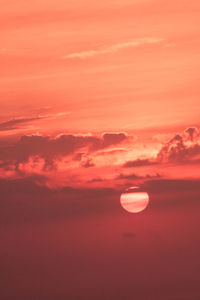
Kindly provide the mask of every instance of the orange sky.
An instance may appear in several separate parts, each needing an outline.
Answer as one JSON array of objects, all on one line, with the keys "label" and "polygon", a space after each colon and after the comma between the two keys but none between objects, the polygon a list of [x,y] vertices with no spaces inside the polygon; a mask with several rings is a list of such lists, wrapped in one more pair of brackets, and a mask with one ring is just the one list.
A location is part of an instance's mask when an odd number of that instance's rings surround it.
[{"label": "orange sky", "polygon": [[1,33],[0,60],[1,67],[0,74],[1,120],[5,121],[17,117],[28,117],[42,114],[67,113],[63,118],[58,117],[52,122],[37,123],[36,127],[41,131],[75,131],[128,130],[143,129],[147,127],[173,126],[198,124],[199,120],[199,50],[199,19],[199,1],[157,1],[153,0],[135,1],[102,1],[98,2],[90,1],[30,1],[21,0],[17,1],[1,1],[0,23]]},{"label": "orange sky", "polygon": [[[120,166],[129,161],[140,159],[155,159],[161,148],[178,132],[182,135],[186,127],[199,126],[199,61],[200,2],[196,0],[188,1],[129,0],[121,1],[104,0],[99,2],[89,0],[81,1],[30,1],[20,0],[16,1],[1,1],[0,24],[1,35],[0,56],[0,91],[1,107],[0,120],[1,140],[6,140],[14,137],[18,139],[23,135],[48,135],[53,138],[60,134],[92,134],[100,139],[104,132],[121,132],[130,137],[123,145],[114,143],[105,150],[116,151],[111,154],[91,153],[88,149],[78,149],[84,153],[81,159],[100,168],[112,168],[116,165]],[[70,172],[75,167],[80,175],[81,171],[77,162],[70,160]],[[98,172],[119,174],[121,170],[102,171]],[[31,155],[26,158],[26,164],[35,159]],[[87,170],[88,174],[97,172],[92,167]],[[62,161],[59,166],[67,164]]]}]

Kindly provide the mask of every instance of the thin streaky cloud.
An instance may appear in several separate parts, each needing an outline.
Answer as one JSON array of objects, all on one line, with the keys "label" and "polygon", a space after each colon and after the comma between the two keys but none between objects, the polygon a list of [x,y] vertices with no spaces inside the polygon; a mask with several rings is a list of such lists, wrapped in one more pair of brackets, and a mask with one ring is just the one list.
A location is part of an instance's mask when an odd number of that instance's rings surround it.
[{"label": "thin streaky cloud", "polygon": [[24,118],[18,118],[14,119],[1,123],[0,124],[0,131],[14,130],[15,129],[19,127],[17,126],[24,125],[26,123],[32,122],[35,121],[46,118],[46,116],[36,116],[38,117]]},{"label": "thin streaky cloud", "polygon": [[124,43],[121,43],[115,44],[111,46],[100,49],[95,50],[91,50],[79,52],[72,53],[61,57],[63,59],[71,59],[75,58],[84,59],[92,57],[99,55],[107,54],[117,52],[123,49],[129,48],[132,47],[137,47],[146,44],[155,44],[164,41],[164,39],[162,38],[143,38],[139,39],[135,39],[135,40]]},{"label": "thin streaky cloud", "polygon": [[39,115],[35,117],[20,117],[16,118],[0,123],[0,132],[3,131],[15,130],[18,129],[28,123],[34,122],[40,120],[48,119],[49,120],[54,119],[61,118],[70,114],[72,113],[70,112],[57,112],[59,113],[55,113],[49,114]]}]

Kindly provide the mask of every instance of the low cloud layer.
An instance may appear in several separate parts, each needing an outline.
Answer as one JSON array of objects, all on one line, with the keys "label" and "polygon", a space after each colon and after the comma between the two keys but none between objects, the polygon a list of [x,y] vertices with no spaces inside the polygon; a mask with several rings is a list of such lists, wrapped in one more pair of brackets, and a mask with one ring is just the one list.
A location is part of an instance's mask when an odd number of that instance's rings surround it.
[{"label": "low cloud layer", "polygon": [[90,135],[83,135],[63,134],[56,137],[42,136],[35,135],[29,136],[22,136],[17,142],[13,142],[13,144],[2,144],[0,148],[0,176],[12,178],[17,176],[30,176],[35,174],[43,176],[50,176],[53,178],[56,176],[57,185],[62,185],[72,180],[76,183],[81,181],[85,182],[92,180],[96,174],[92,169],[97,165],[94,161],[94,157],[100,150],[112,148],[119,144],[120,145],[126,144],[129,140],[129,136],[124,133],[105,133],[100,136]]},{"label": "low cloud layer", "polygon": [[[33,176],[26,178],[14,179],[10,180],[4,179],[0,179],[1,198],[0,207],[0,218],[2,224],[13,224],[25,222],[34,223],[41,220],[70,219],[76,216],[87,216],[97,214],[103,215],[121,212],[119,201],[120,194],[124,190],[109,188],[86,188],[76,189],[69,186],[63,187],[57,190],[53,190],[44,185],[45,178],[38,176]],[[177,207],[181,208],[184,205],[190,207],[199,204],[200,188],[200,180],[174,180],[155,178],[147,178],[144,182],[143,186],[150,196],[151,200],[151,211],[155,209],[162,209],[167,207],[172,210]]]},{"label": "low cloud layer", "polygon": [[[29,176],[36,175],[48,178],[44,183],[54,188],[72,184],[73,187],[87,187],[91,186],[96,187],[122,187],[132,183],[139,184],[148,179],[153,179],[164,178],[171,176],[178,179],[182,172],[179,169],[186,165],[191,169],[190,165],[192,164],[193,176],[190,171],[190,176],[197,178],[198,174],[194,165],[200,163],[200,139],[199,130],[194,127],[189,127],[184,132],[175,134],[168,142],[164,143],[155,152],[148,148],[138,146],[138,142],[133,137],[123,133],[104,133],[100,135],[63,134],[55,137],[37,135],[27,136],[22,136],[18,141],[8,144],[1,141],[0,150],[0,178],[24,178]],[[146,158],[141,153],[143,148],[146,152]],[[128,160],[133,154],[136,159]]]}]

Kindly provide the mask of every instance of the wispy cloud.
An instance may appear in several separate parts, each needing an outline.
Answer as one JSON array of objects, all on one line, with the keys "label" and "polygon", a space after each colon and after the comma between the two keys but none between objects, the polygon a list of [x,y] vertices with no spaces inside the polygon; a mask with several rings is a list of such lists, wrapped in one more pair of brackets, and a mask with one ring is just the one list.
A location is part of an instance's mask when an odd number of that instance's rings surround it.
[{"label": "wispy cloud", "polygon": [[73,59],[75,58],[84,59],[92,57],[99,55],[107,54],[117,52],[123,49],[134,47],[138,47],[143,45],[146,44],[155,44],[164,41],[164,39],[163,38],[159,38],[145,37],[146,38],[137,39],[127,42],[123,43],[119,43],[106,47],[100,49],[77,52],[66,55],[61,57],[63,59]]},{"label": "wispy cloud", "polygon": [[48,119],[55,119],[63,117],[71,113],[72,112],[57,112],[59,113],[55,113],[49,114],[39,115],[35,117],[20,117],[9,120],[5,122],[0,123],[0,132],[3,131],[15,130],[21,128],[23,128],[24,125],[28,123],[32,123],[39,120]]},{"label": "wispy cloud", "polygon": [[44,117],[46,116],[37,116],[39,117],[27,118],[18,118],[14,119],[1,123],[0,124],[0,131],[14,130],[19,127],[17,126],[24,125],[26,123],[32,122],[35,121],[42,119],[46,118]]}]

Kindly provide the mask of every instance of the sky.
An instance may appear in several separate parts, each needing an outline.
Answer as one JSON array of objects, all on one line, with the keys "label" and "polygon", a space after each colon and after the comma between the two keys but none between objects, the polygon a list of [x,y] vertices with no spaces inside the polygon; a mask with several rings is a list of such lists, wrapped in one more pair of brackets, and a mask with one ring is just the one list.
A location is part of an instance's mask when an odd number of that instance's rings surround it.
[{"label": "sky", "polygon": [[[199,225],[198,217],[200,185],[200,106],[199,102],[200,4],[198,0],[122,0],[77,0],[11,1],[0,0],[0,184],[2,196],[0,202],[0,232],[3,243],[0,256],[3,266],[1,276],[4,283],[3,300],[10,300],[16,297],[23,299],[106,299],[160,299],[199,299],[200,291],[197,284],[198,272],[198,252],[200,245],[196,229]],[[150,203],[146,210],[136,216],[125,212],[120,206],[120,194],[128,188],[137,185],[149,193]]]}]

